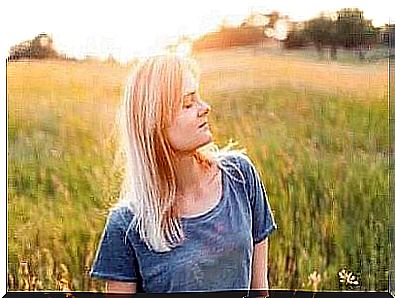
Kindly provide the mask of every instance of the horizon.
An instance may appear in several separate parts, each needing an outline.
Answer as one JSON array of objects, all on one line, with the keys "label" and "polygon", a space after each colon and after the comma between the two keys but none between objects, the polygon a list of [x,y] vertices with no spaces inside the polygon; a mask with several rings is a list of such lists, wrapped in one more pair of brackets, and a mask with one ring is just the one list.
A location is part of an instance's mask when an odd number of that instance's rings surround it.
[{"label": "horizon", "polygon": [[[278,1],[272,0],[265,1],[252,0],[236,2],[215,1],[198,3],[185,3],[175,0],[164,3],[152,0],[148,0],[138,5],[124,5],[122,0],[105,1],[98,3],[86,1],[82,3],[72,0],[60,10],[56,9],[54,4],[39,5],[29,2],[22,6],[27,8],[22,12],[12,6],[21,5],[19,1],[16,5],[9,2],[7,12],[16,12],[18,15],[13,17],[11,13],[6,16],[11,19],[22,18],[24,22],[15,24],[6,29],[9,33],[5,35],[8,39],[4,44],[8,53],[10,47],[26,40],[31,40],[42,32],[52,36],[54,48],[61,54],[80,59],[92,57],[102,60],[112,57],[119,62],[125,62],[138,58],[164,53],[166,46],[176,43],[181,36],[186,36],[195,39],[207,33],[217,31],[222,24],[237,26],[249,15],[254,12],[267,14],[277,10],[281,16],[288,16],[290,21],[301,22],[312,18],[322,13],[334,13],[343,8],[357,8],[363,11],[365,19],[371,20],[376,28],[395,21],[395,4],[389,4],[382,0],[375,1],[374,5],[368,1],[358,1],[354,0],[342,1],[338,0],[318,3],[306,1],[302,3],[293,3],[289,0]],[[6,20],[7,24],[12,23]]]}]

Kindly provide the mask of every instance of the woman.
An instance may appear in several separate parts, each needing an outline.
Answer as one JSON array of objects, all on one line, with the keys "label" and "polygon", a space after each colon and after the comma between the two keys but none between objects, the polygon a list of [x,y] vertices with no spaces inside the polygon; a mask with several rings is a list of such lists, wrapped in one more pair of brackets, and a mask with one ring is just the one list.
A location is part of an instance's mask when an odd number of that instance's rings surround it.
[{"label": "woman", "polygon": [[214,150],[213,139],[208,120],[210,106],[201,100],[193,64],[189,60],[168,56],[153,57],[136,68],[128,82],[119,115],[125,161],[125,176],[122,187],[120,203],[110,211],[90,276],[107,280],[107,291],[114,293],[134,293],[139,289],[145,292],[175,292],[268,289],[267,264],[268,235],[276,228],[264,188],[252,163],[244,154],[234,151]]}]

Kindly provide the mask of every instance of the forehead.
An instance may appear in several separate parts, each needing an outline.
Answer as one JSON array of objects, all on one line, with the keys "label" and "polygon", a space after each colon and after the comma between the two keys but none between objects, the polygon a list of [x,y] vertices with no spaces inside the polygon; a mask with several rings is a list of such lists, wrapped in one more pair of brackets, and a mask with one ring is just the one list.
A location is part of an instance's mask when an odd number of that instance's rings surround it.
[{"label": "forehead", "polygon": [[185,76],[184,74],[183,87],[183,94],[187,94],[192,92],[196,92],[197,91],[199,87],[197,79],[193,76],[191,72],[186,72]]}]

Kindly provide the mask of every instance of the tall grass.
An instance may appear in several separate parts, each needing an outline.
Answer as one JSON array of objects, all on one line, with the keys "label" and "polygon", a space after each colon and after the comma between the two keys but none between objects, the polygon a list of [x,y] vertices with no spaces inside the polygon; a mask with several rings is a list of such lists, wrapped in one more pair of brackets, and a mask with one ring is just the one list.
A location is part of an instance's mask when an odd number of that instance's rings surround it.
[{"label": "tall grass", "polygon": [[220,141],[232,137],[238,139],[256,163],[265,183],[279,229],[271,238],[270,259],[271,284],[280,288],[303,288],[308,284],[308,275],[314,271],[321,272],[321,289],[339,289],[337,272],[344,267],[358,274],[360,289],[387,289],[389,253],[387,231],[388,220],[387,139],[388,134],[386,104],[386,99],[359,101],[316,92],[308,93],[283,88],[266,90],[244,90],[236,92],[218,94],[213,101],[213,110],[221,109],[216,118],[215,133]]},{"label": "tall grass", "polygon": [[[321,280],[315,288],[328,290],[340,288],[338,272],[344,269],[352,271],[358,278],[360,290],[384,290],[387,286],[389,244],[387,235],[388,213],[387,147],[388,143],[387,105],[384,88],[379,83],[377,69],[365,67],[365,76],[350,70],[347,74],[349,79],[365,77],[365,82],[357,82],[357,91],[333,80],[315,78],[318,86],[325,86],[325,80],[331,88],[319,88],[306,84],[287,84],[301,77],[309,78],[311,69],[322,71],[318,66],[305,61],[282,61],[274,56],[269,69],[289,76],[266,83],[265,72],[259,73],[256,66],[268,68],[268,57],[252,57],[223,52],[225,64],[208,64],[207,58],[201,56],[203,94],[213,108],[211,119],[216,142],[223,146],[231,138],[237,140],[247,151],[257,166],[264,181],[279,229],[270,239],[270,283],[273,288],[309,289],[309,275],[315,271],[320,274]],[[113,164],[114,155],[113,120],[128,68],[84,63],[35,62],[20,62],[8,64],[8,135],[9,139],[8,186],[8,255],[9,289],[34,290],[43,289],[103,291],[103,283],[91,280],[87,274],[91,265],[109,206],[117,200],[121,173]],[[244,85],[235,71],[228,67],[226,61],[245,63],[243,71],[251,80]],[[296,67],[287,70],[290,63]],[[339,68],[337,74],[345,70]]]}]

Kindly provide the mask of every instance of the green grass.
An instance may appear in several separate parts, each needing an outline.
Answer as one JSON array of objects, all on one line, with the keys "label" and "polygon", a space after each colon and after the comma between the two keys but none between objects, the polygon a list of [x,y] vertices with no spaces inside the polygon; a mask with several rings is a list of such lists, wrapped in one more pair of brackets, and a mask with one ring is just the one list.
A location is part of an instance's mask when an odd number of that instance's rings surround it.
[{"label": "green grass", "polygon": [[[205,90],[205,95],[212,107],[211,117],[214,136],[218,145],[225,145],[230,138],[236,140],[243,146],[256,165],[264,181],[279,229],[270,238],[269,270],[271,288],[311,289],[308,276],[316,270],[322,279],[317,289],[332,290],[339,289],[338,272],[344,268],[352,271],[360,281],[359,290],[387,290],[389,251],[387,232],[389,216],[387,151],[388,147],[387,101],[384,96],[374,95],[362,98],[351,92],[333,92],[273,85],[264,87],[215,90]],[[109,206],[116,201],[121,175],[113,166],[114,146],[112,135],[114,111],[121,95],[122,85],[127,69],[77,64],[60,65],[55,63],[9,64],[8,131],[9,142],[8,187],[8,271],[13,280],[9,285],[9,289],[26,289],[25,284],[32,283],[32,276],[37,277],[42,284],[30,289],[66,289],[59,284],[62,278],[70,282],[68,286],[75,290],[103,290],[103,283],[90,280],[86,273],[91,265]],[[30,277],[24,273],[22,262],[27,262]],[[215,84],[207,81],[201,85]]]},{"label": "green grass", "polygon": [[270,257],[271,285],[281,288],[306,288],[309,274],[315,270],[322,275],[321,289],[339,289],[337,273],[342,268],[347,268],[359,276],[361,289],[386,289],[388,277],[388,240],[387,236],[388,216],[387,143],[388,129],[386,119],[386,103],[385,99],[363,102],[322,93],[308,93],[283,88],[267,90],[244,90],[237,92],[219,94],[213,98],[213,110],[222,112],[215,115],[215,132],[220,142],[232,137],[245,146],[251,158],[255,161],[265,183],[279,229],[271,238]]}]

